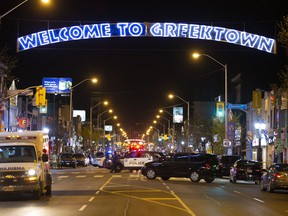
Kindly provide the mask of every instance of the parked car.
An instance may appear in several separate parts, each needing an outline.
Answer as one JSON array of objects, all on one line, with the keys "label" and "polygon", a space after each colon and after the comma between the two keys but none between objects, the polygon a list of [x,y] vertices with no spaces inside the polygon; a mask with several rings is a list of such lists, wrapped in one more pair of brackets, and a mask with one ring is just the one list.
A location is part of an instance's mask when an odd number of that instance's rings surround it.
[{"label": "parked car", "polygon": [[250,181],[254,181],[257,185],[260,180],[261,176],[261,172],[262,166],[260,162],[252,160],[248,160],[240,159],[241,160],[237,160],[231,168],[230,170],[230,174],[229,176],[230,182],[235,183],[239,180]]},{"label": "parked car", "polygon": [[164,180],[168,180],[171,177],[184,177],[189,178],[193,182],[199,182],[202,178],[208,183],[213,182],[216,176],[219,169],[219,162],[217,156],[212,154],[204,154],[198,153],[200,154],[188,153],[177,153],[167,156],[165,160],[161,161],[155,161],[146,163],[141,169],[141,173],[149,179],[155,179],[156,177],[160,177]]},{"label": "parked car", "polygon": [[77,162],[76,158],[72,155],[74,154],[68,153],[65,153],[61,154],[60,166],[63,167],[71,167],[76,168],[77,166]]},{"label": "parked car", "polygon": [[267,190],[269,192],[275,192],[273,191],[279,189],[283,189],[287,190],[288,188],[288,164],[282,163],[277,163],[272,165],[267,169],[263,169],[262,171],[262,175],[260,181],[260,189],[263,191]]},{"label": "parked car", "polygon": [[77,166],[82,166],[84,167],[89,165],[89,159],[85,154],[81,153],[75,153],[74,155],[73,153],[73,158],[74,156],[77,161]]},{"label": "parked car", "polygon": [[220,158],[220,172],[222,176],[229,176],[230,174],[230,170],[233,165],[237,160],[242,159],[242,157],[238,155],[225,155]]},{"label": "parked car", "polygon": [[104,152],[96,152],[96,154],[92,156],[92,166],[101,168],[104,167],[104,162],[106,158]]}]

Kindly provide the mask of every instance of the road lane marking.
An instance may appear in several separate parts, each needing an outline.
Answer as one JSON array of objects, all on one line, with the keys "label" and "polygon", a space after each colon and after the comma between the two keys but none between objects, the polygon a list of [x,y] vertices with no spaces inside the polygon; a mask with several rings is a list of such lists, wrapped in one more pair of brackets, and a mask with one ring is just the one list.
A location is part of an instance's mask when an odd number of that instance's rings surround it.
[{"label": "road lane marking", "polygon": [[76,178],[85,178],[87,176],[85,175],[80,175],[76,176]]},{"label": "road lane marking", "polygon": [[83,205],[79,210],[79,211],[83,211],[87,206],[88,205]]},{"label": "road lane marking", "polygon": [[104,177],[104,175],[94,175],[93,177],[95,178]]},{"label": "road lane marking", "polygon": [[264,203],[264,201],[257,198],[252,198],[255,200],[259,202]]},{"label": "road lane marking", "polygon": [[95,197],[91,197],[88,201],[90,202],[94,200]]},{"label": "road lane marking", "polygon": [[63,178],[68,178],[68,176],[57,176],[57,179],[60,180]]},{"label": "road lane marking", "polygon": [[234,190],[233,192],[240,194],[242,193],[239,191]]},{"label": "road lane marking", "polygon": [[100,191],[96,191],[95,194],[99,194]]}]

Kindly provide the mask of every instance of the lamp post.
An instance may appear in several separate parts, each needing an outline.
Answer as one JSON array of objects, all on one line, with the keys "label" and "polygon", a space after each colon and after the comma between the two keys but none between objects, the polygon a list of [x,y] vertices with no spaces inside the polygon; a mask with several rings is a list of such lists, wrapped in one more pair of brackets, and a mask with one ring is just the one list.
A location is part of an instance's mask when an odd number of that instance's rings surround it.
[{"label": "lamp post", "polygon": [[73,109],[73,89],[83,83],[87,81],[92,81],[92,83],[96,83],[99,81],[95,78],[91,79],[85,79],[75,85],[70,87],[70,97],[69,114],[69,133],[70,143],[71,141],[72,136],[73,130],[72,132],[73,128],[73,111],[72,113]]},{"label": "lamp post", "polygon": [[162,125],[163,127],[163,135],[164,135],[166,130],[165,129],[165,124],[162,123],[162,122],[154,120],[153,123],[156,124],[158,123]]},{"label": "lamp post", "polygon": [[157,115],[156,118],[160,118],[161,117],[165,119],[166,121],[167,119],[168,125],[168,137],[170,134],[170,120],[163,116]]},{"label": "lamp post", "polygon": [[92,146],[93,131],[93,122],[92,124],[93,118],[93,109],[102,104],[107,105],[108,105],[108,102],[107,101],[103,101],[101,102],[100,102],[95,105],[91,107],[90,108],[90,143]]},{"label": "lamp post", "polygon": [[104,120],[103,121],[103,150],[105,147],[105,122],[112,118],[116,119],[119,117],[115,116],[110,116],[110,117]]},{"label": "lamp post", "polygon": [[224,68],[225,84],[225,101],[224,100],[225,106],[225,117],[224,115],[225,123],[225,141],[229,141],[228,138],[228,114],[227,110],[228,100],[228,86],[227,81],[228,83],[227,70],[227,63],[223,64],[214,58],[209,55],[205,54],[194,53],[193,52],[192,57],[196,59],[200,57],[201,56],[205,56],[209,58],[220,65]]},{"label": "lamp post", "polygon": [[148,128],[153,129],[157,131],[157,136],[158,148],[160,146],[159,141],[160,130],[155,127],[151,126]]},{"label": "lamp post", "polygon": [[[0,24],[1,26],[1,21],[3,17],[4,17],[19,7],[28,1],[29,0],[25,0],[23,1],[8,11],[2,15],[0,15]],[[49,3],[49,0],[41,0],[42,3]]]},{"label": "lamp post", "polygon": [[259,142],[258,140],[257,156],[257,161],[262,162],[262,153],[261,140],[262,136],[261,135],[261,131],[265,129],[266,128],[266,124],[264,123],[255,123],[255,125],[254,125],[256,130],[258,130],[258,136]]},{"label": "lamp post", "polygon": [[182,101],[187,104],[187,133],[186,137],[187,147],[189,144],[189,131],[190,127],[189,129],[190,125],[189,127],[190,123],[189,125],[190,113],[190,105],[189,101],[184,100],[184,99],[177,95],[169,94],[168,96],[170,99],[174,99],[172,98],[176,97]]}]

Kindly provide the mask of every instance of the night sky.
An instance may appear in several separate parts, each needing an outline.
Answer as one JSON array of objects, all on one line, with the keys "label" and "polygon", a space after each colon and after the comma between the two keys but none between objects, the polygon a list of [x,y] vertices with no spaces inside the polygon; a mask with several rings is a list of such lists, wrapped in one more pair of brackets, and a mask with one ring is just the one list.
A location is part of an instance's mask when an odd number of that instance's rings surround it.
[{"label": "night sky", "polygon": [[[89,117],[90,95],[100,96],[109,101],[124,128],[129,128],[137,123],[148,125],[152,122],[159,108],[168,107],[182,102],[178,99],[173,102],[166,97],[168,93],[173,92],[187,101],[214,101],[215,97],[224,93],[224,74],[221,66],[209,59],[204,57],[197,61],[191,59],[191,53],[196,50],[208,54],[224,64],[228,63],[228,77],[232,77],[239,72],[247,74],[253,88],[269,89],[271,82],[277,82],[277,73],[283,68],[284,60],[283,48],[278,44],[278,51],[276,55],[237,45],[220,42],[179,38],[166,38],[136,37],[81,40],[50,45],[16,53],[16,37],[43,30],[86,23],[144,22],[160,22],[191,23],[218,26],[244,31],[277,39],[277,24],[284,16],[288,14],[287,3],[276,5],[274,1],[262,0],[254,1],[253,5],[248,1],[239,1],[237,4],[231,1],[174,1],[158,1],[133,1],[61,0],[51,0],[52,4],[48,7],[43,7],[37,0],[30,0],[2,19],[0,34],[1,47],[7,46],[11,54],[16,55],[19,60],[17,69],[13,72],[19,79],[18,89],[41,84],[42,77],[71,77],[74,84],[93,76],[98,77],[99,83],[95,86],[84,84],[78,86],[75,90],[73,100],[75,109],[86,109]],[[21,2],[20,0],[0,0],[0,14],[3,14]]]}]

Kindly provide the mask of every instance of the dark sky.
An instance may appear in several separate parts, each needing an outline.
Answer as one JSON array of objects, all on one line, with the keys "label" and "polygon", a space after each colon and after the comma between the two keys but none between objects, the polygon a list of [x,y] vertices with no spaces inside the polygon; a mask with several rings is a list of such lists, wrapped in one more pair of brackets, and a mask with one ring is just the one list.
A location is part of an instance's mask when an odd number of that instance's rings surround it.
[{"label": "dark sky", "polygon": [[[14,73],[21,80],[17,85],[19,89],[41,84],[42,77],[72,77],[74,85],[84,79],[97,76],[100,83],[96,86],[86,84],[79,85],[75,91],[73,99],[75,109],[84,109],[89,110],[91,92],[108,100],[124,127],[130,127],[136,123],[150,124],[154,118],[159,108],[170,106],[182,102],[178,100],[172,101],[167,100],[167,93],[173,92],[187,101],[213,101],[215,97],[224,92],[224,74],[219,65],[206,57],[196,62],[189,57],[194,50],[209,54],[222,63],[228,63],[228,78],[240,72],[248,74],[253,87],[268,90],[270,82],[276,82],[278,73],[283,65],[283,49],[278,44],[278,55],[270,54],[253,49],[214,41],[185,39],[181,38],[113,38],[97,40],[85,40],[62,43],[51,45],[16,53],[16,37],[47,29],[81,24],[87,22],[97,23],[106,22],[113,23],[122,21],[133,22],[159,22],[190,23],[219,26],[248,32],[273,38],[277,37],[277,24],[284,16],[288,14],[287,3],[275,3],[276,1],[265,0],[245,1],[138,1],[56,0],[51,0],[52,4],[48,7],[44,7],[36,0],[30,0],[3,18],[0,31],[1,39],[1,46],[7,46],[12,54],[16,55],[20,62]],[[0,0],[0,14],[3,14],[21,2],[20,0]]]}]

